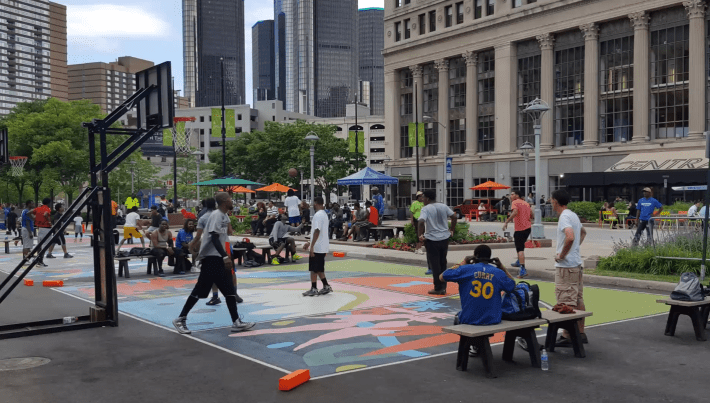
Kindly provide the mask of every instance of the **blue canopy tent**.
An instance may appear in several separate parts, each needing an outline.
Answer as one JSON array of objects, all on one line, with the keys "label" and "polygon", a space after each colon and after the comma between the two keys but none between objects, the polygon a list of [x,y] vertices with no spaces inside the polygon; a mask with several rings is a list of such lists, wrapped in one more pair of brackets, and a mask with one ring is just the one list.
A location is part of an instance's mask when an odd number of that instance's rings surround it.
[{"label": "blue canopy tent", "polygon": [[369,167],[366,167],[358,172],[347,177],[337,180],[337,184],[345,186],[354,185],[387,185],[398,184],[398,179],[381,173],[374,170]]}]

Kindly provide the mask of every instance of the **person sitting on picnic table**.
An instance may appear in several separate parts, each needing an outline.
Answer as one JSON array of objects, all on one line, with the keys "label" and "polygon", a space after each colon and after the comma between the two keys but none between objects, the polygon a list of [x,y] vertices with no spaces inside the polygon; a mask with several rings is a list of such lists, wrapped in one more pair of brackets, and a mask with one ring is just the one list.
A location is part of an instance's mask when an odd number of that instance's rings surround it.
[{"label": "person sitting on picnic table", "polygon": [[287,215],[282,215],[280,220],[277,221],[272,230],[269,237],[269,243],[274,249],[274,257],[271,263],[275,265],[280,264],[279,257],[280,254],[287,246],[292,254],[292,260],[296,261],[302,258],[296,254],[296,249],[295,240],[291,237],[285,236],[290,233],[298,233],[302,230],[303,222],[297,227],[288,226],[289,222]]},{"label": "person sitting on picnic table", "polygon": [[629,224],[629,228],[631,228],[637,223],[636,221],[637,211],[636,203],[634,202],[630,202],[629,204],[627,221],[630,225]]},{"label": "person sitting on picnic table", "polygon": [[176,261],[175,263],[174,274],[184,274],[192,269],[192,262],[187,258],[190,255],[189,244],[193,239],[196,226],[196,220],[192,219],[187,219],[184,224],[184,226],[178,233],[175,243]]},{"label": "person sitting on picnic table", "polygon": [[358,230],[358,235],[354,241],[355,242],[359,242],[364,240],[369,241],[369,234],[368,229],[377,226],[378,219],[379,217],[376,209],[372,205],[370,201],[365,202],[365,209],[361,209],[362,213],[359,213],[357,222],[353,225],[353,231]]},{"label": "person sitting on picnic table", "polygon": [[299,206],[302,221],[300,222],[305,223],[310,223],[310,208],[309,204],[305,201],[302,201]]},{"label": "person sitting on picnic table", "polygon": [[252,219],[251,224],[252,234],[256,236],[266,234],[264,221],[265,221],[268,215],[268,212],[264,203],[259,201],[257,204],[257,209],[256,213],[257,217],[256,219]]},{"label": "person sitting on picnic table", "polygon": [[368,221],[369,217],[369,213],[366,209],[362,209],[357,201],[354,205],[354,214],[352,214],[352,220],[349,224],[349,230],[345,231],[344,236],[338,240],[343,241],[347,241],[355,232],[356,228],[356,224],[360,221]]},{"label": "person sitting on picnic table", "polygon": [[265,234],[270,234],[273,229],[273,227],[277,221],[279,217],[279,211],[272,201],[269,201],[267,207],[267,217],[264,221],[264,226],[266,231]]},{"label": "person sitting on picnic table", "polygon": [[330,220],[329,229],[330,232],[328,237],[332,237],[333,232],[338,236],[343,230],[343,212],[338,203],[333,203],[331,206],[330,215],[331,219]]},{"label": "person sitting on picnic table", "polygon": [[615,220],[616,221],[612,221],[612,229],[617,229],[618,217],[616,208],[608,203],[610,202],[605,202],[602,209],[603,212],[611,212],[611,217],[608,218],[614,218]]},{"label": "person sitting on picnic table", "polygon": [[163,259],[167,256],[174,256],[175,254],[172,244],[172,234],[169,230],[169,224],[167,220],[163,219],[160,223],[159,229],[150,234],[151,244],[151,254],[155,257],[158,267],[158,273],[154,273],[160,277],[164,277],[165,275],[162,268]]},{"label": "person sitting on picnic table", "polygon": [[[512,275],[507,271],[498,258],[491,258],[492,252],[488,245],[479,245],[474,251],[474,255],[466,257],[461,263],[441,273],[439,277],[442,282],[458,282],[462,310],[455,316],[454,325],[462,324],[477,325],[492,325],[500,323],[502,319],[502,300],[501,291],[512,292],[516,285]],[[477,347],[471,346],[470,356],[478,356]]]}]

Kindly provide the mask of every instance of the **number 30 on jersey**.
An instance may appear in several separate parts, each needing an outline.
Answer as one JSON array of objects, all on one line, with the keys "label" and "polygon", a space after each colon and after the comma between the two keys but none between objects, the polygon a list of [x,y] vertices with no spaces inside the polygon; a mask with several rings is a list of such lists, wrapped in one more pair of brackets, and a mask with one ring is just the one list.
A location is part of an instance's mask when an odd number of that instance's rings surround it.
[{"label": "number 30 on jersey", "polygon": [[475,298],[483,296],[484,299],[491,299],[493,295],[494,291],[494,285],[490,282],[486,282],[484,285],[480,280],[476,280],[472,282],[473,289],[470,291],[470,295]]}]

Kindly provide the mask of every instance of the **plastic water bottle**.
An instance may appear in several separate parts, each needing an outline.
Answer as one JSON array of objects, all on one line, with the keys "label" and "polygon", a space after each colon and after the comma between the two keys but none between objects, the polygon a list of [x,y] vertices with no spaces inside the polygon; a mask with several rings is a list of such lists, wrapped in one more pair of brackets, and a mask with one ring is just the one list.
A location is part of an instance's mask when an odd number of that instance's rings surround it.
[{"label": "plastic water bottle", "polygon": [[541,369],[544,371],[548,371],[549,369],[549,365],[548,354],[546,350],[547,349],[543,349],[541,355]]},{"label": "plastic water bottle", "polygon": [[64,317],[63,320],[63,324],[69,324],[77,322],[78,318],[73,316],[69,316],[71,317]]}]

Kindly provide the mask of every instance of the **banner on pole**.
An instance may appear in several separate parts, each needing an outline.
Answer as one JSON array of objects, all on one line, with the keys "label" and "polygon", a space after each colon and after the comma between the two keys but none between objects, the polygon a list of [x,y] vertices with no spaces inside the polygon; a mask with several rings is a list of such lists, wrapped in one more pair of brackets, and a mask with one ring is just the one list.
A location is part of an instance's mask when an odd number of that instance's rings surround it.
[{"label": "banner on pole", "polygon": [[[349,153],[356,153],[356,131],[349,131],[348,139],[349,145]],[[364,153],[365,147],[364,142],[365,144],[364,132],[357,132],[357,152]]]},{"label": "banner on pole", "polygon": [[221,137],[221,109],[217,108],[213,108],[211,111],[211,126],[212,130],[211,137]]},{"label": "banner on pole", "polygon": [[452,180],[452,158],[450,157],[449,156],[446,160],[446,180],[447,182],[451,182]]},{"label": "banner on pole", "polygon": [[[236,137],[235,124],[235,111],[232,109],[225,109],[225,118],[226,138],[232,138]],[[220,125],[220,133],[221,131],[221,123]]]},{"label": "banner on pole", "polygon": [[163,132],[162,137],[163,135],[162,142],[163,146],[173,147],[173,144],[172,129],[164,129]]},{"label": "banner on pole", "polygon": [[[415,136],[415,123],[409,123],[408,129],[409,139],[409,147],[416,147],[417,139]],[[419,147],[421,148],[426,146],[425,135],[425,123],[419,123],[417,133],[419,137]]]}]

